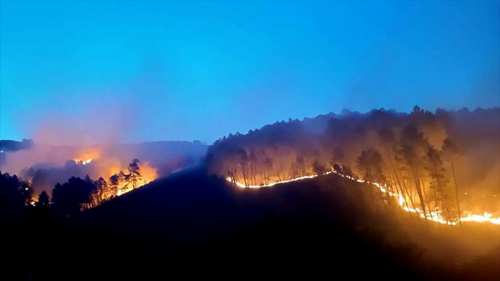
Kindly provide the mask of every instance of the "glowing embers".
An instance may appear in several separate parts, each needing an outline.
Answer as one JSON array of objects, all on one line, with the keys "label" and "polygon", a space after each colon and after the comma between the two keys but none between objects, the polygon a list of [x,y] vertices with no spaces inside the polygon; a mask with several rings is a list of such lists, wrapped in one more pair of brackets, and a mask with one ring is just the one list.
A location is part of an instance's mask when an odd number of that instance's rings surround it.
[{"label": "glowing embers", "polygon": [[486,212],[482,214],[469,214],[462,217],[461,220],[463,222],[472,222],[485,223],[489,223],[499,225],[500,223],[500,218],[498,217],[493,217],[491,213]]},{"label": "glowing embers", "polygon": [[86,165],[90,164],[93,160],[94,159],[84,159],[86,160],[73,159],[73,161],[77,164],[82,165]]},{"label": "glowing embers", "polygon": [[[238,187],[245,188],[256,189],[266,187],[271,187],[276,185],[281,184],[299,181],[301,180],[314,178],[318,176],[319,175],[311,175],[307,176],[303,176],[292,179],[270,182],[266,184],[258,185],[246,185],[243,183],[237,181],[230,177],[226,177],[226,181],[231,182],[238,186]],[[332,172],[328,172],[324,174],[328,174]]]},{"label": "glowing embers", "polygon": [[85,165],[92,163],[95,159],[99,159],[101,155],[101,153],[100,149],[96,148],[87,148],[78,152],[73,160],[76,164]]}]

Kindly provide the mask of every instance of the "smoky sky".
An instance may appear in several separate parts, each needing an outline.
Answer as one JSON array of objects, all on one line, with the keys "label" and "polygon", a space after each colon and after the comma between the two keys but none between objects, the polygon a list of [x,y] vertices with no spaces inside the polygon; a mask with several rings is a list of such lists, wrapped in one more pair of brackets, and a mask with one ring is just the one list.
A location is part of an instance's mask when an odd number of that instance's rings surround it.
[{"label": "smoky sky", "polygon": [[0,138],[33,138],[52,143],[136,142],[150,140],[201,140],[208,143],[228,133],[241,132],[277,121],[340,111],[345,108],[361,111],[382,107],[408,112],[415,104],[432,110],[438,107],[453,108],[500,106],[500,2],[493,1],[331,1],[184,1],[177,3],[155,1],[127,2],[119,1],[51,2],[3,0],[0,10]]}]

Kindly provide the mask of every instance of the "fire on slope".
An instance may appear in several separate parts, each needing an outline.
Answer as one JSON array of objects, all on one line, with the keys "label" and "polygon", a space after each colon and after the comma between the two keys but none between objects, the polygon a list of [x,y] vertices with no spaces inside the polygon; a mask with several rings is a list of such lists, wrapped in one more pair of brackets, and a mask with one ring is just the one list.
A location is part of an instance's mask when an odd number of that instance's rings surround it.
[{"label": "fire on slope", "polygon": [[119,196],[150,183],[158,177],[156,169],[146,162],[144,163],[139,162],[138,159],[134,159],[129,165],[129,167],[110,177],[110,182],[117,181],[118,183],[116,196]]},{"label": "fire on slope", "polygon": [[85,149],[77,153],[73,159],[75,164],[84,168],[96,179],[95,184],[96,188],[92,195],[92,201],[85,205],[84,208],[91,208],[99,205],[103,202],[108,200],[114,197],[122,195],[139,188],[155,180],[158,176],[157,170],[148,162],[142,162],[138,159],[134,159],[126,166],[121,163],[118,159],[113,159],[105,157],[101,150],[95,148],[90,149]]},{"label": "fire on slope", "polygon": [[489,223],[489,224],[500,225],[500,217],[494,217],[491,213],[485,212],[482,214],[475,214],[470,212],[466,212],[458,219],[454,221],[446,220],[441,211],[435,210],[430,212],[426,215],[420,208],[408,206],[405,196],[399,192],[395,191],[395,189],[387,185],[358,178],[342,173],[334,169],[333,169],[322,174],[313,174],[284,180],[268,182],[268,183],[260,185],[249,185],[236,180],[235,178],[230,177],[226,177],[225,180],[241,188],[246,188],[257,189],[275,186],[275,185],[315,178],[322,175],[335,174],[343,178],[360,183],[364,183],[374,188],[378,191],[387,195],[392,198],[394,198],[400,208],[406,212],[416,214],[421,218],[436,223],[454,226],[462,222]]},{"label": "fire on slope", "polygon": [[101,156],[101,152],[99,149],[95,148],[88,148],[78,152],[73,160],[76,164],[87,165],[89,164],[96,159],[97,159]]}]

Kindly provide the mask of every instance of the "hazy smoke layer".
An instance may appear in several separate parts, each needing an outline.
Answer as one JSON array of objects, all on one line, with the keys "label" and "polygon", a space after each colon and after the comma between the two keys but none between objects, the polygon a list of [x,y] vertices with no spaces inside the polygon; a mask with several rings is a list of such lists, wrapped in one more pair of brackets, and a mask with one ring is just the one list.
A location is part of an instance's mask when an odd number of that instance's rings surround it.
[{"label": "hazy smoke layer", "polygon": [[[210,149],[208,155],[209,167],[213,172],[223,176],[230,176],[248,184],[256,185],[305,175],[332,168],[336,163],[342,165],[357,175],[365,177],[377,177],[373,180],[386,181],[406,186],[412,193],[418,203],[417,190],[421,189],[425,200],[432,206],[438,202],[448,202],[447,209],[455,209],[455,188],[464,210],[479,212],[483,211],[500,212],[500,109],[447,111],[439,109],[434,113],[417,108],[410,114],[381,110],[375,110],[364,114],[346,111],[339,115],[331,114],[309,119],[280,122],[252,131],[245,135],[231,135],[216,142]],[[369,171],[372,166],[375,170]]]}]

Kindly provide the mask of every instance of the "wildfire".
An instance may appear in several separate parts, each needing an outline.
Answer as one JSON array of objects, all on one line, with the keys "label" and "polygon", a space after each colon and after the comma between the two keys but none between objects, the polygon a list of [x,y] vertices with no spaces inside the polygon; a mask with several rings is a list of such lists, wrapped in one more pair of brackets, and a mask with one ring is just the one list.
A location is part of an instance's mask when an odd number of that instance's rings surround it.
[{"label": "wildfire", "polygon": [[131,191],[147,184],[154,180],[158,177],[157,170],[148,163],[146,162],[144,163],[140,163],[139,166],[140,176],[134,180],[126,179],[131,177],[130,171],[120,171],[120,173],[125,180],[120,181],[118,185],[118,189],[116,195],[120,196]]},{"label": "wildfire", "polygon": [[[113,198],[127,193],[140,188],[156,179],[158,177],[157,170],[147,162],[142,163],[137,159],[133,159],[131,163],[125,168],[118,168],[114,165],[111,169],[117,171],[109,177],[100,174],[98,180],[95,182],[96,188],[91,196],[92,198],[90,202],[82,204],[81,210],[93,208]],[[96,163],[96,166],[100,166],[103,163]],[[109,166],[108,169],[104,169],[101,171],[109,170]]]},{"label": "wildfire", "polygon": [[[239,182],[234,179],[230,177],[226,177],[226,181],[231,182],[238,186],[239,187],[244,188],[257,189],[265,187],[271,187],[280,184],[288,183],[302,180],[307,179],[311,179],[316,177],[319,175],[311,175],[307,176],[303,176],[291,179],[278,181],[271,182],[266,184],[258,185],[246,185],[243,183]],[[329,174],[332,172],[328,172],[324,174]]]},{"label": "wildfire", "polygon": [[101,154],[100,150],[96,148],[87,148],[77,153],[77,154],[73,160],[76,163],[82,165],[87,165],[93,162],[94,160],[99,158]]},{"label": "wildfire", "polygon": [[[491,224],[500,225],[500,217],[495,217],[490,213],[486,212],[482,214],[477,214],[467,213],[459,218],[461,220],[453,221],[446,220],[442,215],[440,211],[430,211],[426,217],[425,213],[419,208],[415,208],[407,206],[405,198],[401,193],[390,191],[391,190],[396,190],[384,184],[373,182],[343,174],[335,170],[332,170],[320,175],[326,175],[334,173],[339,176],[355,182],[368,184],[380,192],[388,195],[392,198],[394,198],[400,208],[406,212],[415,214],[422,218],[436,223],[448,225],[458,225],[458,221],[465,222],[487,223]],[[321,176],[317,174],[304,176],[285,180],[275,181],[260,185],[246,185],[241,182],[239,182],[235,179],[230,177],[226,177],[226,181],[230,182],[241,188],[247,188],[256,189],[275,186],[275,185],[315,178]]]},{"label": "wildfire", "polygon": [[94,195],[94,200],[83,207],[85,209],[94,207],[114,197],[122,195],[139,188],[153,181],[158,177],[157,170],[147,162],[141,162],[137,159],[133,159],[132,162],[127,165],[120,159],[102,152],[99,147],[92,147],[83,149],[77,152],[72,160],[77,164],[85,166],[93,163],[87,171],[92,179],[99,180],[95,183],[99,186]]},{"label": "wildfire", "polygon": [[472,222],[485,223],[489,223],[493,224],[500,225],[500,218],[498,217],[493,217],[491,213],[486,212],[482,214],[470,214],[462,217],[461,220],[464,222]]},{"label": "wildfire", "polygon": [[84,159],[86,160],[73,159],[74,162],[81,165],[86,165],[90,164],[93,160],[94,159]]}]

